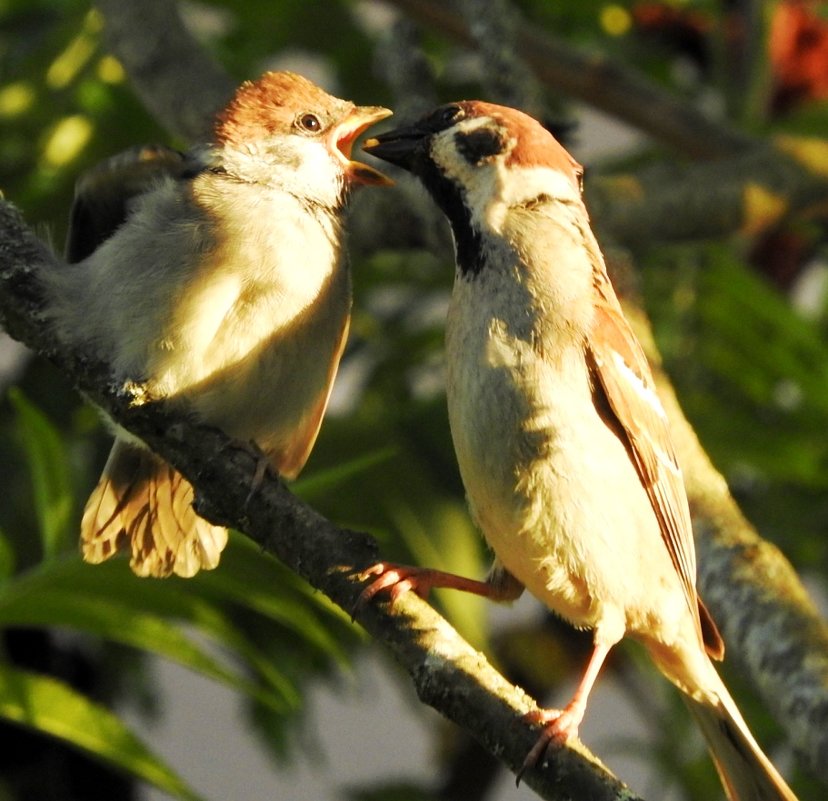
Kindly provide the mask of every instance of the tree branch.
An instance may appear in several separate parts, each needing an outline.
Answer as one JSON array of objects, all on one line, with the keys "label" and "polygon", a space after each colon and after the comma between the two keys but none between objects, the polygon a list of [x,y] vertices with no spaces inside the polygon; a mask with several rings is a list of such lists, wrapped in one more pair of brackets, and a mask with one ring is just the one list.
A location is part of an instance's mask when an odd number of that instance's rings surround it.
[{"label": "tree branch", "polygon": [[586,201],[595,225],[605,239],[633,248],[671,242],[724,238],[734,234],[755,235],[792,217],[825,219],[828,215],[828,141],[787,136],[777,138],[772,144],[753,148],[719,161],[683,164],[661,164],[633,173],[597,177],[591,181],[588,171],[585,190]]},{"label": "tree branch", "polygon": [[105,19],[105,35],[109,46],[123,64],[141,101],[159,123],[171,132],[190,142],[208,140],[211,133],[209,124],[215,113],[227,103],[235,87],[226,70],[207,53],[184,26],[176,3],[165,0],[143,0],[139,3],[128,0],[95,0]]},{"label": "tree branch", "polygon": [[[693,521],[698,553],[700,593],[721,630],[728,647],[727,655],[744,669],[763,701],[786,732],[795,750],[817,777],[825,777],[825,758],[828,753],[828,626],[802,585],[791,564],[773,544],[762,539],[738,507],[720,473],[716,470],[682,411],[673,388],[662,367],[649,323],[639,303],[625,301],[625,312],[645,348],[666,411],[684,475]],[[621,259],[613,259],[612,277],[616,286],[630,286],[630,267]]]},{"label": "tree branch", "polygon": [[483,86],[487,96],[499,104],[519,108],[537,119],[546,119],[545,103],[539,82],[525,60],[517,41],[521,17],[517,7],[509,0],[461,0],[459,8],[483,64]]},{"label": "tree branch", "polygon": [[[622,120],[682,153],[695,158],[714,158],[740,153],[754,141],[724,123],[711,120],[688,102],[677,98],[653,82],[599,54],[586,54],[524,22],[518,29],[517,40],[520,53],[543,83]],[[466,46],[474,47],[476,43],[461,15],[450,8],[444,0],[384,0],[420,23],[445,35]]]},{"label": "tree branch", "polygon": [[[355,574],[379,559],[376,542],[367,534],[341,529],[295,498],[276,475],[268,474],[251,498],[247,498],[258,466],[253,453],[218,430],[199,425],[159,403],[137,404],[113,382],[108,368],[64,347],[43,322],[43,299],[36,275],[42,270],[64,267],[34,236],[12,205],[0,201],[0,321],[12,336],[52,359],[74,379],[79,389],[126,428],[133,432],[186,476],[196,488],[198,512],[212,522],[239,529],[346,610],[353,610],[361,589]],[[480,653],[471,648],[441,616],[410,592],[389,609],[387,604],[371,604],[359,612],[359,623],[389,648],[411,676],[419,698],[474,735],[491,754],[516,771],[537,738],[537,729],[521,717],[537,706],[521,689],[509,684]],[[524,780],[542,797],[553,801],[587,797],[596,801],[635,801],[635,797],[579,743],[558,750],[547,766],[527,772]]]}]

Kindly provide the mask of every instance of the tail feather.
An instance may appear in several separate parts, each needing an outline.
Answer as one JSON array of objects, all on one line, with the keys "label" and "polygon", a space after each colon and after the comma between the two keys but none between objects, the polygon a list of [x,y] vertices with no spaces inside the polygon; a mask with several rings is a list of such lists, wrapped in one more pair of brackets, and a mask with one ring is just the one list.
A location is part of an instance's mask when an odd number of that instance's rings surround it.
[{"label": "tail feather", "polygon": [[209,523],[197,515],[193,509],[194,489],[180,473],[145,449],[117,439],[100,479],[86,506],[81,525],[81,548],[84,560],[98,564],[121,550],[130,550],[130,568],[139,576],[165,577],[174,574],[189,578],[202,569],[216,568],[227,541],[227,530]]},{"label": "tail feather", "polygon": [[697,722],[707,742],[709,750],[730,801],[797,801],[797,798],[754,739],[739,711],[723,684],[719,682],[719,703],[715,706],[694,700],[688,696],[683,697]]}]

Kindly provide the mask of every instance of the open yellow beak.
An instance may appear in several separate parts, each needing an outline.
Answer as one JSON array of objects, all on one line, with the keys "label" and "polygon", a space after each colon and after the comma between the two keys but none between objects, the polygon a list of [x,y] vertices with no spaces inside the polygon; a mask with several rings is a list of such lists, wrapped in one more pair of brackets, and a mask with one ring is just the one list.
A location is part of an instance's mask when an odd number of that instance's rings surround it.
[{"label": "open yellow beak", "polygon": [[346,118],[333,129],[330,136],[331,151],[341,158],[347,178],[355,183],[390,186],[394,184],[392,180],[376,169],[366,164],[352,160],[351,155],[355,140],[369,127],[392,114],[391,110],[377,106],[357,106],[348,114]]}]

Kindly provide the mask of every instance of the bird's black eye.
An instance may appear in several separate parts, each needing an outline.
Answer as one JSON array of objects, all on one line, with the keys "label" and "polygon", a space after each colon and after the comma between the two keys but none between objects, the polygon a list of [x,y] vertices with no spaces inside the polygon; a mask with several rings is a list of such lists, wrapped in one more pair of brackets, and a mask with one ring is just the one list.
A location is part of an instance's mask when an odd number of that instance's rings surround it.
[{"label": "bird's black eye", "polygon": [[456,121],[460,114],[461,110],[458,106],[450,106],[443,110],[442,117],[442,121],[446,123],[450,123]]},{"label": "bird's black eye", "polygon": [[432,118],[432,127],[437,131],[445,130],[455,123],[463,119],[464,115],[463,109],[460,106],[452,104],[439,109]]},{"label": "bird's black eye", "polygon": [[300,115],[299,116],[296,121],[296,125],[302,130],[311,133],[319,132],[322,128],[322,124],[317,115],[308,112]]}]

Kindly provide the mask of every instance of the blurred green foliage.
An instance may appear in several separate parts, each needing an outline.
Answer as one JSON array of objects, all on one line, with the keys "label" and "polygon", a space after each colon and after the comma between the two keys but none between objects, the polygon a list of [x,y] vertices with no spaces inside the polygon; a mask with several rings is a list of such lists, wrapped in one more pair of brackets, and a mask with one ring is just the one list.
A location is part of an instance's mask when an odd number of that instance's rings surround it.
[{"label": "blurred green foliage", "polygon": [[718,242],[660,249],[648,254],[643,272],[663,355],[686,413],[719,469],[723,471],[748,516],[799,565],[825,573],[826,557],[824,533],[828,524],[828,440],[816,433],[828,427],[828,342],[821,326],[802,316],[781,293],[748,267],[735,248]]},{"label": "blurred green foliage", "polygon": [[[307,712],[303,700],[310,684],[345,670],[363,638],[344,613],[238,534],[233,536],[219,570],[190,580],[144,581],[132,577],[123,559],[95,567],[81,564],[75,541],[79,513],[105,458],[109,440],[94,412],[85,406],[56,367],[26,360],[0,402],[0,677],[0,718],[63,739],[180,799],[196,796],[106,708],[146,696],[139,654],[161,655],[238,691],[251,711],[251,724],[276,755],[290,756],[291,734]],[[642,269],[646,301],[667,366],[690,418],[754,522],[782,545],[798,566],[825,581],[825,531],[828,526],[828,351],[825,303],[807,318],[749,262],[743,240],[664,247],[657,242],[635,256]],[[355,260],[355,315],[336,399],[297,491],[334,522],[375,533],[386,557],[481,577],[489,560],[466,512],[449,433],[442,386],[442,317],[452,278],[451,253],[385,250]],[[0,188],[60,249],[75,176],[97,161],[132,144],[170,140],[137,102],[118,63],[101,41],[102,17],[83,0],[0,0]],[[361,102],[393,104],[392,92],[374,68],[373,48],[385,25],[364,22],[371,3],[315,0],[217,0],[187,4],[187,18],[207,48],[240,80],[284,63],[322,67],[337,81],[336,92]],[[635,3],[523,1],[516,4],[537,24],[578,45],[608,53],[692,100],[734,93],[721,63],[721,4],[708,0],[682,4],[710,24],[706,50],[690,53],[668,38],[633,34]],[[518,629],[499,635],[498,661],[518,676],[560,676],[555,662],[570,647],[514,647],[550,635]],[[479,92],[479,69],[452,70],[461,54],[433,31],[423,38],[443,99]],[[716,786],[710,766],[694,753],[684,762],[686,723],[662,738],[656,756],[672,780],[686,787]],[[469,640],[490,652],[486,604],[478,599],[438,593],[435,601]],[[19,640],[35,636],[93,666],[91,686],[83,686],[49,661],[20,665]],[[828,128],[828,107],[814,103],[778,120],[761,114],[742,121],[752,129],[822,135]],[[421,785],[352,790],[352,798],[429,798],[434,776]],[[0,765],[0,798],[24,798],[12,762]],[[664,157],[658,149],[642,142],[633,156],[639,165]],[[673,719],[673,695],[652,712],[656,720]]]}]

